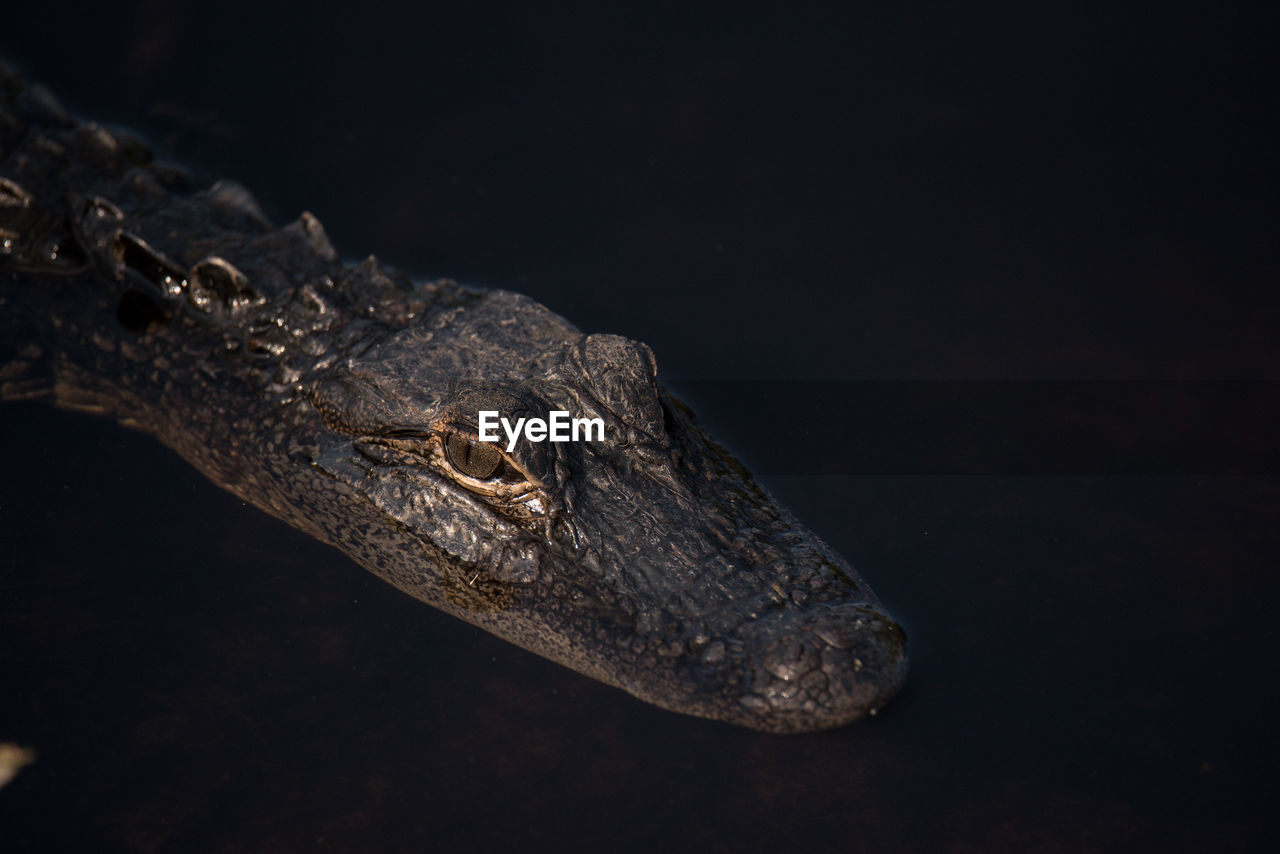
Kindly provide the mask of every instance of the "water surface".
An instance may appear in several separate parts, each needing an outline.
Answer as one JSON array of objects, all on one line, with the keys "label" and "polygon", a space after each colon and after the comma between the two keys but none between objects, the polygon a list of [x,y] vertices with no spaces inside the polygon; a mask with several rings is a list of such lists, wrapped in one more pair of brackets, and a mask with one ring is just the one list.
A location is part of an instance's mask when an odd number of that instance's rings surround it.
[{"label": "water surface", "polygon": [[[15,850],[226,851],[489,849],[1028,851],[1257,848],[1273,793],[1272,654],[1280,482],[1264,429],[1278,410],[1264,385],[1247,406],[1197,387],[1108,422],[1087,398],[1062,415],[1110,452],[1094,460],[1038,410],[925,407],[926,425],[903,431],[844,396],[830,426],[795,425],[777,380],[1280,380],[1275,337],[1275,182],[1259,67],[1270,53],[1257,21],[1082,7],[829,14],[813,7],[763,21],[734,10],[411,16],[371,6],[291,14],[247,5],[141,4],[101,17],[54,7],[16,10],[0,46],[84,114],[143,129],[168,155],[245,181],[278,222],[312,209],[345,254],[374,253],[420,276],[442,275],[528,293],[589,331],[626,333],[653,346],[663,376],[701,405],[714,432],[753,463],[770,489],[863,572],[912,637],[913,670],[904,693],[876,719],[830,733],[781,738],[669,714],[537,658],[409,599],[323,547],[214,488],[158,443],[105,422],[25,404],[0,407],[0,738],[34,746],[41,758],[0,793],[0,828]],[[1029,454],[973,456],[983,418]],[[910,450],[931,438],[946,450],[924,465]],[[1167,453],[1143,456],[1144,434]]]}]

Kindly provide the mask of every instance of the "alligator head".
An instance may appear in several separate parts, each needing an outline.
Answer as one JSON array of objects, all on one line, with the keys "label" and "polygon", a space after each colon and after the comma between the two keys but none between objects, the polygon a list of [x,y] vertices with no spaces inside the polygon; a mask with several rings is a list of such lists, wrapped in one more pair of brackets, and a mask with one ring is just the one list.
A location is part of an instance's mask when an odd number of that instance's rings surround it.
[{"label": "alligator head", "polygon": [[[774,501],[739,463],[700,429],[688,410],[657,384],[656,361],[647,346],[613,335],[584,335],[562,318],[523,296],[492,290],[478,300],[383,337],[357,355],[324,363],[309,380],[309,396],[329,428],[313,464],[409,531],[423,549],[416,569],[382,569],[393,583],[506,639],[665,708],[775,732],[797,732],[837,726],[875,711],[898,690],[906,671],[906,636],[850,566]],[[554,409],[604,421],[604,440],[481,442],[478,418],[487,409],[509,419],[547,417]]]},{"label": "alligator head", "polygon": [[[780,733],[833,727],[874,711],[897,692],[906,670],[905,636],[849,565],[776,503],[658,384],[655,360],[645,345],[609,335],[583,335],[567,321],[523,296],[438,282],[415,286],[389,275],[372,259],[354,267],[343,264],[313,216],[274,231],[245,189],[223,182],[193,193],[185,175],[159,163],[136,141],[72,119],[47,95],[0,71],[0,287],[0,344],[0,397],[48,395],[64,406],[114,417],[158,436],[224,488],[338,547],[376,574],[423,600],[528,649],[666,708]],[[602,423],[604,435],[577,442],[481,442],[479,413],[546,419],[554,410]]]}]

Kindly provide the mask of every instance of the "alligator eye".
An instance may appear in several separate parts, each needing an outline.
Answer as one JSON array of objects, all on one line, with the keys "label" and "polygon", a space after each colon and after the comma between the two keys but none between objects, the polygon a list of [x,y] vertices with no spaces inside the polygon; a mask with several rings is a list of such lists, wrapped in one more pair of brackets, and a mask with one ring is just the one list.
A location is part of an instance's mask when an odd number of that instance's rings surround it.
[{"label": "alligator eye", "polygon": [[493,444],[476,442],[456,433],[448,435],[445,441],[445,454],[450,464],[460,473],[478,480],[485,480],[493,476],[505,459]]}]

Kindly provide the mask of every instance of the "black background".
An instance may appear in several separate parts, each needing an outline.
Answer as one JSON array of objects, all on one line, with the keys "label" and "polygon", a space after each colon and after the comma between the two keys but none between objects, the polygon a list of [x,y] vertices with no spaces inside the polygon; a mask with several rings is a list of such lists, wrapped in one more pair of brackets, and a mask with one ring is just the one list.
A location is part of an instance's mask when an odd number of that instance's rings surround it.
[{"label": "black background", "polygon": [[[1237,850],[1259,846],[1273,796],[1274,610],[1280,492],[1270,427],[1276,423],[1278,242],[1273,21],[1245,8],[1130,8],[1125,4],[896,4],[888,8],[693,6],[535,7],[134,3],[89,10],[61,3],[6,9],[0,51],[85,116],[142,130],[168,157],[246,183],[277,222],[312,210],[349,257],[371,253],[420,277],[439,275],[527,293],[587,330],[627,334],[654,347],[662,376],[762,472],[769,489],[858,566],[912,634],[913,672],[903,695],[876,720],[830,733],[781,739],[660,712],[424,608],[322,547],[217,491],[154,441],[105,423],[18,403],[0,409],[0,738],[35,746],[41,758],[0,793],[4,850],[258,851],[588,848],[704,850]],[[858,418],[868,401],[896,401],[905,415]],[[1056,409],[1052,380],[1076,383]]]}]

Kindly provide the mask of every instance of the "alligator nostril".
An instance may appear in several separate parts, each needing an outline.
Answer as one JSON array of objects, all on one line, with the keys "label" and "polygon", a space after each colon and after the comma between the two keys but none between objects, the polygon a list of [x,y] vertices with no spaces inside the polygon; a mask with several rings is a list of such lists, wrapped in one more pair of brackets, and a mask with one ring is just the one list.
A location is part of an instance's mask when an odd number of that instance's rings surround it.
[{"label": "alligator nostril", "polygon": [[809,626],[810,630],[827,644],[838,649],[851,649],[858,641],[859,635],[867,625],[882,623],[884,618],[881,614],[870,608],[859,608],[864,614],[854,617],[829,617],[816,620]]},{"label": "alligator nostril", "polygon": [[775,645],[765,652],[761,662],[763,667],[776,677],[785,681],[796,680],[819,665],[819,657],[814,649],[808,644],[797,639],[787,639]]}]

